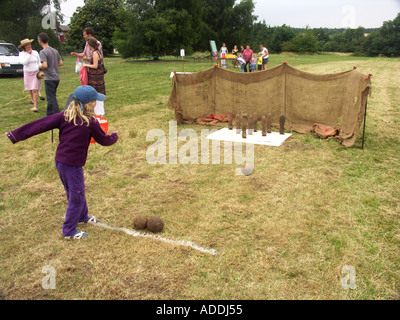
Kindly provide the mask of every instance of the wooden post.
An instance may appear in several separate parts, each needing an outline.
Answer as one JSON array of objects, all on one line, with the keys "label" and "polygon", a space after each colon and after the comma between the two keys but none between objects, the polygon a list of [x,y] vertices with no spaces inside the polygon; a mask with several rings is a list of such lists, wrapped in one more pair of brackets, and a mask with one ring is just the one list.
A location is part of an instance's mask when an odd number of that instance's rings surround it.
[{"label": "wooden post", "polygon": [[364,120],[363,129],[362,144],[362,150],[364,150],[365,135],[366,123],[367,107],[367,100],[365,106]]},{"label": "wooden post", "polygon": [[262,116],[261,122],[262,124],[262,136],[266,136],[267,134],[267,120],[265,116]]},{"label": "wooden post", "polygon": [[272,114],[270,113],[268,113],[267,118],[267,133],[272,133]]}]

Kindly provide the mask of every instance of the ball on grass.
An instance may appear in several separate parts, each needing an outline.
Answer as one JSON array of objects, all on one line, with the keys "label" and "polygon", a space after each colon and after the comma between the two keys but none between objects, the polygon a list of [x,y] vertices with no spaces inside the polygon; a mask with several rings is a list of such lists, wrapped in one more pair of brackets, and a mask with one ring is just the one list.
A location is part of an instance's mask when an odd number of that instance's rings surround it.
[{"label": "ball on grass", "polygon": [[134,222],[134,228],[138,230],[142,230],[146,228],[147,226],[148,221],[147,217],[146,217],[142,215],[139,215],[135,217]]},{"label": "ball on grass", "polygon": [[163,230],[164,224],[163,220],[161,218],[157,217],[150,217],[147,222],[147,229],[150,231],[154,233],[160,232]]},{"label": "ball on grass", "polygon": [[254,166],[250,164],[247,164],[246,162],[246,164],[242,166],[241,171],[243,175],[248,176],[252,174],[254,170]]}]

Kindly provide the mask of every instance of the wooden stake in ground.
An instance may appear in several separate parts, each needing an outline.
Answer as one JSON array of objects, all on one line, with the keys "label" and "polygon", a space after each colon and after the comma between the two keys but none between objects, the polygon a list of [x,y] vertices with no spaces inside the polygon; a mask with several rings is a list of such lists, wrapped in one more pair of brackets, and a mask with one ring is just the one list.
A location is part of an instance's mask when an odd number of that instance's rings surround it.
[{"label": "wooden stake in ground", "polygon": [[257,132],[258,128],[257,125],[258,117],[257,113],[254,113],[253,115],[254,127],[253,125],[254,132]]},{"label": "wooden stake in ground", "polygon": [[241,118],[240,114],[237,114],[236,117],[236,133],[238,134],[240,133],[241,125]]},{"label": "wooden stake in ground", "polygon": [[261,120],[262,128],[262,136],[266,136],[267,134],[267,120],[265,116],[262,116]]},{"label": "wooden stake in ground", "polygon": [[248,133],[249,135],[253,135],[254,129],[254,119],[252,114],[250,114],[248,120]]},{"label": "wooden stake in ground", "polygon": [[285,120],[286,120],[284,115],[282,113],[279,118],[280,128],[280,134],[283,135],[284,135],[284,130]]},{"label": "wooden stake in ground", "polygon": [[267,133],[271,133],[272,132],[271,127],[272,129],[272,114],[270,113],[268,113],[267,118]]},{"label": "wooden stake in ground", "polygon": [[248,121],[247,116],[246,118],[243,114],[242,124],[241,122],[242,136],[242,138],[246,139],[247,137],[247,131]]}]

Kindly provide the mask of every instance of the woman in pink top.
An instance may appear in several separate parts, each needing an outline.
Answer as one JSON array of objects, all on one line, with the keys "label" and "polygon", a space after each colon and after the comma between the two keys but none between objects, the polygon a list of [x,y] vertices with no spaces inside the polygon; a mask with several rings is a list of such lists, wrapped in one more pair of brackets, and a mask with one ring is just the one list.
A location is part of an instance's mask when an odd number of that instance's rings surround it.
[{"label": "woman in pink top", "polygon": [[247,66],[249,65],[253,55],[253,51],[251,49],[249,45],[248,44],[246,48],[243,52],[243,57],[246,62],[245,69],[244,67],[244,72],[248,72]]}]

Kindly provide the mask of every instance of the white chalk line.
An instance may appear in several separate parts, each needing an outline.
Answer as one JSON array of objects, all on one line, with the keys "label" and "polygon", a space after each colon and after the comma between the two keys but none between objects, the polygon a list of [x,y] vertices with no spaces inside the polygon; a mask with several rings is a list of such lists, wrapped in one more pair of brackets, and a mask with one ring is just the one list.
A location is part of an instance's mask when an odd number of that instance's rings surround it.
[{"label": "white chalk line", "polygon": [[189,241],[177,240],[173,240],[163,237],[156,235],[145,233],[138,232],[130,229],[125,228],[113,227],[103,223],[97,223],[94,225],[107,229],[117,231],[121,231],[129,235],[136,237],[140,237],[149,238],[175,245],[190,247],[196,250],[201,252],[206,253],[213,255],[217,255],[219,254],[216,250],[212,249],[208,249],[197,245],[194,243]]}]

